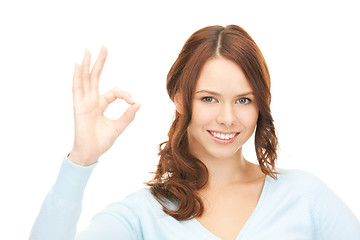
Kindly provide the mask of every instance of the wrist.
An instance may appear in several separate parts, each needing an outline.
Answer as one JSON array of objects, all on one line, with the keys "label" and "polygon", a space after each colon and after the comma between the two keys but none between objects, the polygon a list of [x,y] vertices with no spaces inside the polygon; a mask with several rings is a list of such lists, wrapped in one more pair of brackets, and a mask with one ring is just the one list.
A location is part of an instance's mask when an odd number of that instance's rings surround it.
[{"label": "wrist", "polygon": [[72,150],[67,156],[68,159],[72,162],[78,165],[83,166],[89,166],[97,162],[98,157],[91,156],[87,156],[84,154],[79,153],[76,151]]}]

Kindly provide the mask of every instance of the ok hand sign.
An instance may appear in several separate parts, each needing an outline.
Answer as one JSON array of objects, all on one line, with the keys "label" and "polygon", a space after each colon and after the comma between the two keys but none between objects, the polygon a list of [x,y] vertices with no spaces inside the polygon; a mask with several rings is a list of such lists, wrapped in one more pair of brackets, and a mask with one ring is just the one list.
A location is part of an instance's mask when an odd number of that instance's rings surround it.
[{"label": "ok hand sign", "polygon": [[[73,78],[73,101],[74,113],[75,135],[73,148],[69,156],[70,160],[79,165],[88,166],[96,162],[99,157],[111,147],[117,138],[133,120],[137,111],[140,107],[140,104],[136,103],[132,100],[131,95],[127,92],[118,88],[114,88],[102,95],[99,94],[99,80],[107,55],[107,49],[103,46],[99,55],[91,71],[89,73],[91,56],[88,50],[85,51],[83,60],[81,66],[76,63]],[[107,118],[103,114],[107,107],[117,99],[122,99],[131,106],[124,112],[122,116],[115,120]]]}]

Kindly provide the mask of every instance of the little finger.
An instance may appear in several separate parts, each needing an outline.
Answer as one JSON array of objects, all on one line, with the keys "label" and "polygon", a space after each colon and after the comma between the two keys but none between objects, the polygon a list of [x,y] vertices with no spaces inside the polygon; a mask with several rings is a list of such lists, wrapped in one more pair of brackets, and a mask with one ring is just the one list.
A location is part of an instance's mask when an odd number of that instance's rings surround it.
[{"label": "little finger", "polygon": [[82,97],[83,93],[83,88],[81,78],[80,65],[76,63],[75,66],[73,76],[73,90],[72,88],[73,96],[73,100],[78,99],[76,98]]},{"label": "little finger", "polygon": [[89,91],[90,86],[89,79],[89,73],[91,57],[90,51],[86,49],[84,53],[83,61],[81,67],[81,77],[84,90],[84,94],[86,95]]}]

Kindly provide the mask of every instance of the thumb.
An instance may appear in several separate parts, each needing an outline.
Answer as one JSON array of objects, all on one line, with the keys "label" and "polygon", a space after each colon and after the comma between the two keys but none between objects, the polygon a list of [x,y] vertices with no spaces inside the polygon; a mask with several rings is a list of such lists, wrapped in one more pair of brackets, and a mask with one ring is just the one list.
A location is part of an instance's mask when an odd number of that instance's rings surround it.
[{"label": "thumb", "polygon": [[119,134],[120,135],[130,123],[134,120],[136,112],[138,111],[141,105],[140,103],[135,103],[128,107],[127,109],[122,116],[115,120],[116,128],[116,129]]}]

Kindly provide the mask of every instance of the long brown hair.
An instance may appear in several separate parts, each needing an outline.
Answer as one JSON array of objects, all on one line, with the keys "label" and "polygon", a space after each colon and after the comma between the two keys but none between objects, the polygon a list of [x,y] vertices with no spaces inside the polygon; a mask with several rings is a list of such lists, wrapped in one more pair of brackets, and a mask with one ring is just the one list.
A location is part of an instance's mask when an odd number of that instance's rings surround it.
[{"label": "long brown hair", "polygon": [[[270,91],[270,75],[264,58],[259,48],[250,36],[241,27],[234,25],[224,26],[212,26],[203,28],[195,32],[186,42],[167,76],[167,90],[171,100],[174,101],[175,95],[181,96],[181,100],[183,113],[176,112],[174,120],[168,134],[169,140],[160,144],[159,149],[160,160],[154,178],[147,183],[152,193],[162,206],[164,212],[178,220],[187,220],[201,215],[204,210],[203,202],[195,192],[206,185],[208,178],[208,170],[204,164],[190,153],[187,136],[187,128],[192,118],[192,100],[196,83],[202,67],[208,59],[219,56],[226,58],[234,62],[241,68],[254,92],[259,109],[259,115],[255,135],[255,146],[257,158],[262,172],[276,179],[275,163],[277,158],[278,141],[270,109],[271,96]],[[168,205],[169,201],[175,205]]]}]

